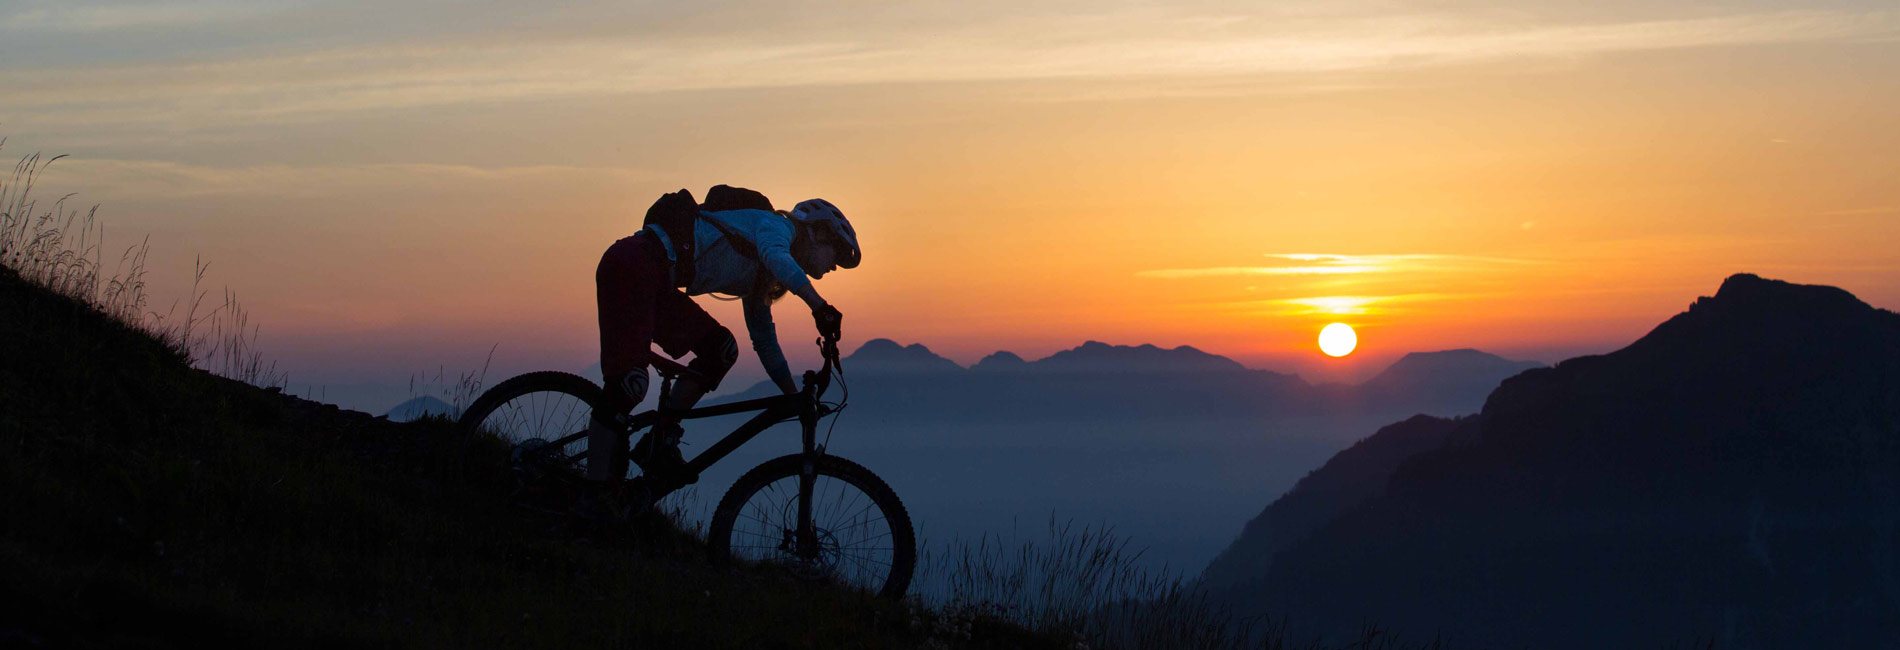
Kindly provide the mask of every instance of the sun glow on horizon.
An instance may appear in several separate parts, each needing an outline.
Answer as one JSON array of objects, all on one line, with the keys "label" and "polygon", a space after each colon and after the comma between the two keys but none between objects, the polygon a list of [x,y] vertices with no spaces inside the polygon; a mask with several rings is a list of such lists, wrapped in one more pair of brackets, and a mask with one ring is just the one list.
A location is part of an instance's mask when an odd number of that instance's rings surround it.
[{"label": "sun glow on horizon", "polygon": [[1357,335],[1348,324],[1335,322],[1327,325],[1321,331],[1318,338],[1319,346],[1324,353],[1332,357],[1343,357],[1351,353],[1357,347]]}]

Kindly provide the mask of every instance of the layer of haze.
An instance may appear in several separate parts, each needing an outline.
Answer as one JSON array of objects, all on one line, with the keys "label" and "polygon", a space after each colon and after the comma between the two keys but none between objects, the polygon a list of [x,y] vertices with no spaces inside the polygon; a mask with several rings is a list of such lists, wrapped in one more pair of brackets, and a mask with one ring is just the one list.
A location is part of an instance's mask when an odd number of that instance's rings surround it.
[{"label": "layer of haze", "polygon": [[[724,182],[760,188],[783,204],[820,195],[843,207],[863,235],[866,263],[818,284],[846,312],[852,337],[919,341],[965,364],[1001,348],[1035,358],[1088,340],[1190,346],[1315,379],[1358,380],[1407,351],[1468,347],[1545,362],[1622,345],[1737,271],[1846,287],[1879,306],[1900,304],[1900,269],[1891,252],[1900,220],[1900,13],[1887,3],[1834,2],[1792,10],[1761,2],[1651,3],[1238,2],[688,3],[584,2],[553,9],[529,3],[237,2],[124,3],[18,0],[0,6],[0,126],[9,153],[70,153],[39,180],[42,193],[102,206],[110,254],[150,233],[157,311],[186,294],[194,254],[210,261],[209,283],[236,289],[263,330],[260,343],[297,382],[397,381],[412,370],[478,365],[495,345],[497,371],[586,367],[596,353],[592,273],[601,250],[632,230],[657,193]],[[1361,348],[1345,359],[1325,359],[1314,342],[1320,327],[1337,320],[1358,328]],[[804,358],[810,320],[790,302],[779,309],[786,346]],[[736,330],[737,308],[712,306]]]}]

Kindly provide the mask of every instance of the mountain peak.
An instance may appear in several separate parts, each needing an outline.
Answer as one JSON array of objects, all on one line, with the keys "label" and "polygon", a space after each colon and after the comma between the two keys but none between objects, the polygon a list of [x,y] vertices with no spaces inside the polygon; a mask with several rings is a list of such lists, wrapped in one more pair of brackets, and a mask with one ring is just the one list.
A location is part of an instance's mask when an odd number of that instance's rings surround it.
[{"label": "mountain peak", "polygon": [[1464,348],[1448,350],[1408,353],[1372,379],[1367,381],[1367,386],[1392,383],[1407,384],[1422,382],[1441,381],[1443,373],[1454,372],[1462,373],[1492,370],[1514,372],[1544,365],[1537,362],[1511,360],[1475,349]]},{"label": "mountain peak", "polygon": [[1410,352],[1403,356],[1398,363],[1418,362],[1426,360],[1441,360],[1445,359],[1468,360],[1497,360],[1503,358],[1472,348],[1448,349],[1447,350]]},{"label": "mountain peak", "polygon": [[874,372],[897,373],[963,370],[961,366],[950,360],[936,354],[922,344],[914,343],[907,346],[887,338],[878,338],[867,341],[846,358],[847,366],[856,366],[852,369],[864,368]]},{"label": "mountain peak", "polygon": [[1738,273],[1725,279],[1714,297],[1697,300],[1697,305],[1712,304],[1742,309],[1765,308],[1826,308],[1852,310],[1863,310],[1872,308],[1843,288],[1821,285],[1805,285],[1770,279],[1747,273]]},{"label": "mountain peak", "polygon": [[889,338],[875,338],[867,341],[863,344],[852,354],[853,358],[861,354],[879,355],[896,353],[904,349],[904,346]]},{"label": "mountain peak", "polygon": [[[1475,349],[1464,349],[1409,353],[1360,386],[1365,393],[1398,403],[1427,408],[1431,405],[1466,404],[1479,405],[1504,379],[1545,364],[1532,361],[1514,361]],[[1457,413],[1438,413],[1442,415],[1453,415]]]},{"label": "mountain peak", "polygon": [[1868,305],[1846,290],[1831,286],[1798,284],[1741,273],[1726,278],[1714,296],[1698,298],[1687,311],[1672,317],[1614,356],[1670,354],[1687,349],[1700,349],[1712,353],[1720,351],[1802,350],[1804,355],[1835,347],[1841,337],[1858,337],[1863,329],[1893,327],[1895,314]]},{"label": "mountain peak", "polygon": [[972,370],[989,371],[1015,371],[1027,367],[1028,363],[1021,356],[1009,351],[997,351],[985,357],[972,366]]},{"label": "mountain peak", "polygon": [[1231,359],[1207,353],[1190,346],[1181,346],[1168,350],[1148,343],[1135,346],[1114,345],[1092,340],[1072,349],[1058,352],[1035,363],[1044,367],[1074,370],[1135,371],[1160,372],[1185,371],[1244,371],[1245,367]]}]

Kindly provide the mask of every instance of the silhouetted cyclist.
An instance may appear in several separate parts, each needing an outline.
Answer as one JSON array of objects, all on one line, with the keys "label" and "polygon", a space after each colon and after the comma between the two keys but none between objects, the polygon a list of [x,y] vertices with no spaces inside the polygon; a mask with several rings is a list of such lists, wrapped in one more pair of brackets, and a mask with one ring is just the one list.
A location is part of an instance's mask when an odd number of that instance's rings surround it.
[{"label": "silhouetted cyclist", "polygon": [[[685,190],[663,197],[648,214],[648,226],[608,247],[595,273],[605,397],[589,428],[587,466],[589,481],[624,480],[627,469],[628,415],[648,394],[648,365],[653,342],[672,358],[695,354],[688,367],[704,380],[688,376],[678,380],[663,410],[691,408],[703,395],[716,388],[738,358],[733,334],[688,296],[717,293],[740,297],[751,344],[770,379],[787,394],[798,390],[776,336],[770,305],[789,292],[808,305],[820,332],[836,336],[841,326],[842,313],[821,297],[810,282],[837,268],[855,268],[862,258],[855,231],[839,209],[821,198],[800,202],[791,212],[773,211],[763,194],[719,185],[707,194],[707,204],[697,206]],[[632,449],[631,458],[651,477],[670,479],[684,464],[678,447],[682,428],[677,418],[660,420]],[[670,202],[684,204],[693,241],[683,246],[653,216]],[[688,232],[682,224],[673,233]]]}]

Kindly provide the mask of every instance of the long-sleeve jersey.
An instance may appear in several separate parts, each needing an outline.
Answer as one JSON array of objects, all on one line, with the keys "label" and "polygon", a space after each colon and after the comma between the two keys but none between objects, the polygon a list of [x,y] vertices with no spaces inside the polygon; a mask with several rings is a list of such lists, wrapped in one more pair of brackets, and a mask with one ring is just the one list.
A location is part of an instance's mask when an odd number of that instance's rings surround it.
[{"label": "long-sleeve jersey", "polygon": [[[809,293],[810,280],[789,251],[797,230],[790,220],[774,213],[760,210],[732,210],[713,213],[701,213],[694,232],[696,247],[694,280],[686,289],[688,295],[719,293],[741,297],[745,322],[752,345],[769,377],[786,393],[796,392],[796,384],[777,338],[771,311],[771,295],[758,295],[761,288],[758,279],[761,272],[769,272],[778,283],[800,295]],[[715,218],[736,234],[749,240],[759,253],[756,261],[737,251],[718,227],[707,222]],[[672,244],[661,227],[649,226],[648,231],[657,235],[670,259],[676,259]]]}]

